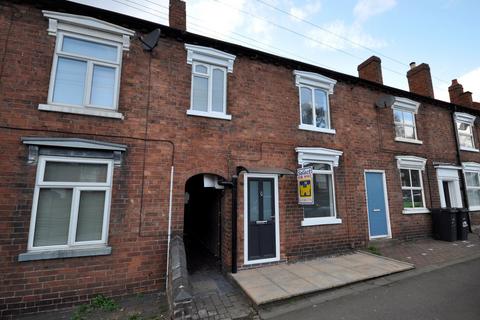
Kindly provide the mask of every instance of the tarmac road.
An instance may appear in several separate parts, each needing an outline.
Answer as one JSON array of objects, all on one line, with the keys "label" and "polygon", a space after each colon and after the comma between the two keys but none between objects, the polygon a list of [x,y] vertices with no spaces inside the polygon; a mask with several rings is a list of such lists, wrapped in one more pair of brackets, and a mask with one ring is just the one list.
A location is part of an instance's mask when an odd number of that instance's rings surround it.
[{"label": "tarmac road", "polygon": [[450,266],[409,278],[387,285],[345,296],[286,314],[275,318],[281,320],[365,320],[448,320],[480,320],[480,258]]}]

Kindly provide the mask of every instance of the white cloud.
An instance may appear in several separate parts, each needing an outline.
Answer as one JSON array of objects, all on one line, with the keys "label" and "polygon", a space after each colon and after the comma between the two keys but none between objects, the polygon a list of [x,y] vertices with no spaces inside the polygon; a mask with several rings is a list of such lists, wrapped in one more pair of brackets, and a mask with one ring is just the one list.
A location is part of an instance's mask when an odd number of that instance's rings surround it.
[{"label": "white cloud", "polygon": [[297,21],[299,20],[294,18],[305,19],[319,12],[322,6],[321,7],[321,2],[317,0],[318,1],[311,1],[307,2],[304,6],[292,6],[289,11],[289,13],[296,17],[291,17],[292,20]]},{"label": "white cloud", "polygon": [[355,17],[357,21],[361,23],[367,20],[371,17],[385,12],[393,8],[396,4],[396,0],[359,0],[355,6],[353,11]]},{"label": "white cloud", "polygon": [[[374,49],[382,48],[386,46],[386,42],[380,39],[375,38],[362,30],[359,26],[353,25],[348,26],[342,20],[337,20],[323,27],[329,32],[316,28],[309,31],[308,36],[316,40],[308,40],[308,44],[312,47],[320,47],[326,49],[336,49],[359,48],[360,45]],[[345,39],[351,40],[349,42]],[[324,45],[320,44],[324,42]]]}]

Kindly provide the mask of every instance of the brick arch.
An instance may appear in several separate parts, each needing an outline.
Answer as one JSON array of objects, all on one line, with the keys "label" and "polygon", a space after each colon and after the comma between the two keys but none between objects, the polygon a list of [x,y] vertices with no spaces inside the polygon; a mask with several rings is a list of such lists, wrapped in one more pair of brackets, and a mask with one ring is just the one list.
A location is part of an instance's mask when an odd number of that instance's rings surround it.
[{"label": "brick arch", "polygon": [[186,171],[181,174],[181,183],[185,186],[188,180],[193,177],[202,174],[209,174],[218,176],[226,180],[228,180],[228,176],[227,172],[221,170],[209,168],[204,168],[200,167],[202,168],[196,168],[189,170]]}]

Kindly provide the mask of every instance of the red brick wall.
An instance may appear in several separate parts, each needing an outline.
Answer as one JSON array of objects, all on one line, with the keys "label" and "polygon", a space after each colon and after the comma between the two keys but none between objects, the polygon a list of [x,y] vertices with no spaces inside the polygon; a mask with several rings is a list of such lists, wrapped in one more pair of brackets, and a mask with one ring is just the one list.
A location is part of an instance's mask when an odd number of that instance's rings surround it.
[{"label": "red brick wall", "polygon": [[[421,105],[417,119],[418,135],[422,145],[395,142],[392,109],[375,109],[374,103],[384,92],[339,81],[330,100],[332,125],[338,133],[332,135],[299,130],[298,92],[291,69],[239,55],[235,61],[234,72],[228,75],[228,113],[232,115],[232,121],[186,116],[190,101],[191,66],[187,64],[184,42],[164,36],[151,54],[142,50],[138,40],[133,40],[130,51],[124,53],[119,108],[126,118],[121,120],[39,111],[38,104],[46,103],[55,38],[47,35],[47,21],[38,9],[19,5],[10,29],[11,9],[0,5],[0,50],[3,73],[0,80],[0,245],[0,315],[5,317],[14,314],[47,310],[83,302],[98,293],[114,296],[163,289],[165,276],[170,174],[172,158],[175,166],[173,186],[172,227],[174,233],[183,233],[185,181],[198,173],[213,173],[230,180],[237,166],[297,168],[296,147],[325,147],[343,151],[335,176],[337,212],[343,224],[301,227],[302,209],[297,203],[295,179],[292,175],[279,178],[281,256],[283,260],[296,260],[363,246],[369,240],[364,181],[364,169],[386,170],[392,234],[396,238],[414,238],[430,234],[430,217],[424,214],[403,215],[399,173],[394,159],[396,155],[413,155],[428,158],[427,170],[423,174],[427,207],[439,207],[439,202],[435,170],[431,162],[456,162],[454,133],[449,110],[425,104]],[[25,136],[58,137],[75,137],[127,144],[124,165],[115,168],[108,244],[112,246],[112,254],[108,256],[25,262],[17,262],[18,254],[26,251],[36,167],[27,165],[27,149],[19,140]],[[222,238],[222,260],[228,269],[231,262],[231,193],[227,188],[223,201]],[[238,265],[243,266],[243,180],[240,176],[238,195]],[[480,162],[479,154],[463,152],[464,160]]]}]

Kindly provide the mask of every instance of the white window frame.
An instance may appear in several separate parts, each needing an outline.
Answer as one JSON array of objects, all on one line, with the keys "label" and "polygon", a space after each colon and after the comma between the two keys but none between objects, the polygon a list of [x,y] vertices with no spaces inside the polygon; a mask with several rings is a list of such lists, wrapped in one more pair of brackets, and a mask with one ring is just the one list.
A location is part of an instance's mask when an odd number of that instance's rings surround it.
[{"label": "white window frame", "polygon": [[[231,120],[232,116],[227,113],[227,74],[233,72],[233,66],[236,56],[222,51],[207,47],[188,44],[184,44],[187,51],[187,63],[192,66],[191,84],[190,105],[186,115],[214,118],[226,120]],[[207,111],[193,110],[193,102],[194,76],[199,77],[203,77],[208,79],[208,100]],[[213,84],[212,86],[213,72],[216,68],[224,72],[223,93],[223,112],[213,111],[212,106]],[[198,73],[194,70],[198,64],[207,68],[207,74]]]},{"label": "white window frame", "polygon": [[[455,112],[454,114],[455,124],[455,128],[458,140],[459,146],[461,151],[479,152],[479,149],[476,148],[476,146],[474,134],[474,122],[476,118],[475,116],[465,113]],[[460,141],[460,136],[467,136],[471,138],[473,144],[473,148],[468,146],[462,146]],[[471,134],[463,134],[459,133],[458,128],[457,129],[458,124],[464,124],[469,125],[470,130]]]},{"label": "white window frame", "polygon": [[[301,130],[313,131],[330,134],[335,134],[336,130],[331,127],[331,115],[330,100],[329,96],[334,93],[334,87],[337,81],[319,74],[304,71],[294,70],[295,83],[299,91],[299,105],[300,125],[297,127]],[[312,92],[312,110],[313,120],[315,121],[316,117],[315,106],[315,97],[314,91],[319,90],[324,91],[326,95],[327,118],[326,122],[327,124],[327,128],[320,128],[312,124],[304,124],[302,119],[301,96],[301,88],[309,88]]]},{"label": "white window frame", "polygon": [[[416,117],[420,104],[420,103],[414,101],[406,98],[394,97],[394,101],[391,107],[393,112],[392,115],[393,115],[395,135],[395,141],[416,144],[423,144],[423,142],[418,139],[417,127],[416,122]],[[399,126],[405,127],[404,122],[396,122],[394,114],[396,110],[405,113],[411,113],[413,118],[414,139],[402,137],[398,137],[396,131],[396,127]]]},{"label": "white window frame", "polygon": [[[56,37],[56,42],[51,71],[47,104],[40,104],[38,110],[61,112],[120,119],[123,119],[123,115],[118,112],[122,59],[123,51],[128,51],[130,44],[130,37],[134,36],[135,32],[131,30],[100,20],[93,18],[84,16],[48,11],[43,11],[44,16],[49,19],[49,23],[48,34]],[[53,101],[53,95],[58,61],[59,57],[63,57],[87,62],[87,70],[85,84],[83,103],[79,105],[61,103]],[[113,101],[113,107],[103,106],[97,106],[90,103],[93,74],[93,69],[94,65],[110,67],[115,69],[115,83]],[[117,47],[117,58],[115,62],[103,60],[76,54],[64,52],[62,50],[63,41],[65,36],[78,39]]]},{"label": "white window frame", "polygon": [[[403,208],[402,214],[406,214],[425,213],[431,212],[426,207],[425,197],[425,193],[423,181],[423,172],[425,169],[426,159],[418,157],[412,156],[397,156],[397,167],[399,170],[399,176],[401,180],[400,170],[409,170],[410,180],[411,182],[411,170],[415,170],[419,171],[420,187],[406,187],[402,186],[401,181],[400,182],[402,193],[402,199],[403,197],[403,190],[422,190],[422,195],[423,207],[415,208]],[[403,206],[403,200],[402,201],[402,208]]]},{"label": "white window frame", "polygon": [[[54,156],[40,156],[38,162],[35,188],[34,193],[28,243],[28,251],[43,251],[79,249],[93,247],[106,246],[108,239],[108,228],[109,224],[111,200],[113,172],[113,160],[107,159],[85,158],[62,157]],[[63,188],[72,189],[72,204],[67,244],[63,245],[58,245],[35,247],[33,245],[36,223],[37,208],[40,190],[42,188]],[[105,203],[102,230],[102,236],[101,240],[75,242],[80,196],[80,192],[85,190],[98,191],[105,191]],[[47,162],[63,162],[80,163],[107,164],[107,181],[103,183],[81,182],[48,182],[44,180],[45,167]]]},{"label": "white window frame", "polygon": [[437,181],[439,190],[440,202],[442,208],[446,207],[445,191],[444,188],[443,183],[447,181],[449,194],[451,205],[454,208],[463,208],[462,199],[460,188],[460,181],[458,171],[463,168],[452,165],[444,164],[440,164],[435,166],[437,173]]},{"label": "white window frame", "polygon": [[334,172],[334,168],[339,166],[339,159],[343,152],[337,150],[322,148],[299,147],[295,149],[298,154],[298,164],[302,167],[307,164],[317,163],[318,164],[326,164],[330,165],[331,170],[313,170],[313,174],[331,174],[332,178],[332,191],[334,216],[329,217],[303,218],[301,224],[303,227],[320,225],[341,224],[342,220],[338,216],[336,204],[335,177]]},{"label": "white window frame", "polygon": [[[477,190],[480,189],[480,187],[470,186],[468,186],[466,177],[466,173],[473,173],[477,174],[477,178],[480,179],[480,163],[470,162],[463,162],[462,165],[465,182],[465,184],[467,191],[467,199],[468,197],[468,191],[469,189],[473,189]],[[472,211],[480,211],[480,206],[471,206],[470,203],[470,199],[468,199],[469,206],[469,210]]]}]

